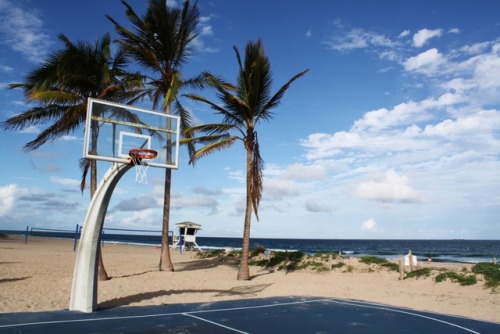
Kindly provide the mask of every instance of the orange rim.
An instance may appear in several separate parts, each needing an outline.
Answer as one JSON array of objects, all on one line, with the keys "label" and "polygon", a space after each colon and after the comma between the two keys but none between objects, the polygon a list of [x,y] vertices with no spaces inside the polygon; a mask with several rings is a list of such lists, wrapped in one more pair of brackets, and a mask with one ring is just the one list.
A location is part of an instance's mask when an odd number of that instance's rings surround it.
[{"label": "orange rim", "polygon": [[157,151],[149,149],[144,149],[140,148],[138,149],[132,149],[129,151],[129,155],[133,158],[144,159],[153,159],[157,157]]}]

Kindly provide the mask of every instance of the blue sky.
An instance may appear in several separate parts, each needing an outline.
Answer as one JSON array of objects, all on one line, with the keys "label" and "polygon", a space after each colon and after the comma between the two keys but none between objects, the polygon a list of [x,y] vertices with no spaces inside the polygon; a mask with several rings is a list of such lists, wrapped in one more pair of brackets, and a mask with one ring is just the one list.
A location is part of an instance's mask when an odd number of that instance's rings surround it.
[{"label": "blue sky", "polygon": [[[498,239],[500,235],[500,5],[497,1],[265,1],[200,0],[199,7],[202,16],[195,54],[184,68],[186,77],[208,70],[234,82],[238,71],[233,46],[243,50],[247,42],[261,37],[272,64],[275,91],[295,74],[307,68],[312,70],[291,86],[271,122],[259,124],[259,137],[265,168],[264,190],[259,220],[252,223],[252,236],[284,238],[445,239],[463,237],[469,239]],[[83,129],[32,152],[22,152],[22,146],[33,138],[43,127],[34,127],[22,132],[1,131],[0,229],[24,229],[28,226],[73,230],[76,224],[82,224],[89,202],[89,193],[80,194],[78,160],[82,154]],[[61,47],[56,36],[62,32],[72,40],[94,41],[106,32],[116,35],[106,13],[125,25],[124,6],[118,1],[52,1],[0,0],[0,122],[27,109],[21,92],[5,89],[6,84],[20,81],[51,52]],[[180,168],[173,172],[171,223],[191,220],[203,225],[202,236],[241,237],[243,224],[245,156],[243,146],[238,145],[203,159],[194,167],[188,165],[185,151],[181,153]],[[120,181],[110,204],[105,227],[160,230],[161,224],[164,170],[149,169],[149,185],[136,185],[131,171]],[[200,123],[214,121],[212,113],[202,104],[184,101]],[[143,12],[145,1],[130,0],[136,12]],[[99,175],[103,175],[110,164],[99,161]]]}]

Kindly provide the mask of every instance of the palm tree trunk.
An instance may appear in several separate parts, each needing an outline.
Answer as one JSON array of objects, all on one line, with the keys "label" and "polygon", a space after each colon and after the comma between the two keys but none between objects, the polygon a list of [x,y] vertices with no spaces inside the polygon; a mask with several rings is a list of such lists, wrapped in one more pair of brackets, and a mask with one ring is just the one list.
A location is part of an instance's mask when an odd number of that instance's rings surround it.
[{"label": "palm tree trunk", "polygon": [[249,268],[249,264],[250,232],[252,213],[252,201],[251,197],[252,191],[252,148],[247,146],[246,152],[247,154],[247,165],[246,188],[247,188],[246,195],[246,208],[244,226],[243,236],[242,253],[240,265],[237,277],[237,280],[250,280]]},{"label": "palm tree trunk", "polygon": [[170,200],[171,186],[171,182],[172,170],[169,168],[165,168],[165,180],[164,199],[164,203],[163,220],[162,227],[161,250],[161,254],[159,268],[160,271],[174,271],[174,267],[171,260],[168,240],[169,226]]}]

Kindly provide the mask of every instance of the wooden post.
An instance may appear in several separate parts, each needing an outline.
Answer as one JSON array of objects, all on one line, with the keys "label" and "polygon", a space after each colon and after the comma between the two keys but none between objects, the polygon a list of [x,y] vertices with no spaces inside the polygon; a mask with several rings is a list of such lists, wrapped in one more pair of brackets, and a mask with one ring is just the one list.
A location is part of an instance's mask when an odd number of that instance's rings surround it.
[{"label": "wooden post", "polygon": [[399,280],[403,280],[404,276],[404,259],[402,256],[399,260],[399,271],[400,277],[399,275]]},{"label": "wooden post", "polygon": [[496,257],[493,257],[493,264],[497,265],[495,264],[497,264],[497,260]]},{"label": "wooden post", "polygon": [[330,272],[332,269],[332,254],[329,255],[328,265]]}]

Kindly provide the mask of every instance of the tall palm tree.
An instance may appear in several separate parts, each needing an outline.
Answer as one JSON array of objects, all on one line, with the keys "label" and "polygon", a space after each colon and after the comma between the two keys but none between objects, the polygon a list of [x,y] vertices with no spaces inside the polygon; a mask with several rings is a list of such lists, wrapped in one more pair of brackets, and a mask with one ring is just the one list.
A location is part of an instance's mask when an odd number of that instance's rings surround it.
[{"label": "tall palm tree", "polygon": [[[184,86],[203,87],[202,76],[188,80],[183,80],[180,70],[192,53],[192,42],[197,37],[196,30],[199,20],[199,13],[196,1],[192,6],[188,0],[184,2],[182,9],[167,6],[167,0],[149,0],[146,13],[140,18],[128,3],[122,0],[122,2],[126,8],[126,14],[133,27],[133,31],[125,28],[112,18],[107,16],[114,25],[121,38],[119,42],[130,56],[150,74],[147,79],[148,91],[152,101],[154,110],[161,102],[161,108],[168,114],[177,113],[180,117],[180,123],[181,129],[190,128],[192,120],[189,112],[182,107],[177,98],[178,93]],[[166,271],[175,271],[170,256],[168,240],[170,209],[170,202],[172,170],[167,168],[165,174],[162,232],[162,250],[160,260],[159,269]],[[167,138],[167,154],[171,153],[171,141]]]},{"label": "tall palm tree", "polygon": [[216,89],[217,95],[222,103],[220,105],[201,96],[192,94],[185,94],[190,98],[207,104],[218,114],[223,115],[222,123],[196,126],[186,130],[190,137],[183,139],[186,143],[206,145],[201,148],[195,150],[191,157],[191,163],[214,152],[231,146],[238,141],[242,142],[246,151],[246,209],[245,214],[241,262],[237,277],[238,280],[246,280],[250,279],[248,264],[252,210],[258,220],[258,209],[263,189],[263,162],[260,152],[256,128],[260,121],[272,119],[273,115],[272,110],[278,106],[285,92],[293,81],[303,76],[309,70],[304,70],[294,76],[273,95],[271,96],[272,75],[270,62],[266,54],[261,40],[246,44],[244,61],[242,61],[238,48],[234,47],[239,68],[239,72],[236,85],[232,86],[209,74],[205,74],[210,85]]},{"label": "tall palm tree", "polygon": [[[111,50],[111,36],[107,33],[93,44],[85,41],[80,41],[74,44],[65,35],[61,34],[57,37],[64,43],[64,47],[48,56],[47,60],[28,74],[24,82],[9,84],[10,89],[20,88],[24,90],[26,103],[35,105],[24,112],[8,119],[1,124],[5,130],[21,130],[33,125],[42,125],[46,127],[37,137],[23,146],[25,151],[35,150],[46,143],[51,142],[80,128],[85,121],[87,101],[89,97],[118,102],[131,103],[141,98],[143,94],[143,87],[142,78],[139,74],[127,72],[125,68],[128,63],[127,55],[119,48],[112,57]],[[83,160],[84,172],[82,184],[83,189],[88,168],[91,172],[90,196],[93,197],[97,186],[97,166],[95,160]],[[106,280],[108,276],[103,264],[101,252],[99,252],[99,280]],[[93,129],[93,139],[97,134],[98,129]],[[122,115],[125,119],[131,115]]]}]

